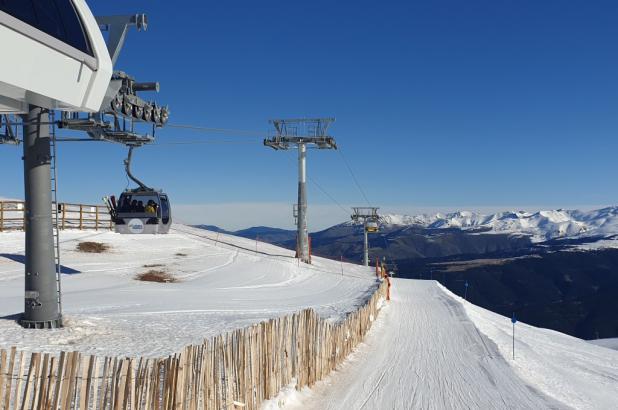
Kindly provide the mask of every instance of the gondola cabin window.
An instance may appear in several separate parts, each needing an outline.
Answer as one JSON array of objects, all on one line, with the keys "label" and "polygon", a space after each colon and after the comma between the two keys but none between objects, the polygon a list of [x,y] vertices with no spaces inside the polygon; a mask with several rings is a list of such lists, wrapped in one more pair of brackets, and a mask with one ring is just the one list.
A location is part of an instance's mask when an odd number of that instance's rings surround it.
[{"label": "gondola cabin window", "polygon": [[90,42],[86,34],[81,20],[71,0],[0,0],[0,11],[6,13],[19,20],[43,32],[52,36],[70,46],[91,56],[94,56]]},{"label": "gondola cabin window", "polygon": [[158,195],[139,195],[123,194],[120,199],[118,211],[120,213],[136,213],[159,214],[160,207]]}]

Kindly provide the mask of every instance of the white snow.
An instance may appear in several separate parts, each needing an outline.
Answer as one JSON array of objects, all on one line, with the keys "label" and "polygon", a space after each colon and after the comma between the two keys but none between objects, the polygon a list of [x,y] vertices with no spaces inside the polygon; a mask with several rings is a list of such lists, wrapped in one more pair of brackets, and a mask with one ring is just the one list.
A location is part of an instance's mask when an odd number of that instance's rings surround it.
[{"label": "white snow", "polygon": [[530,236],[534,242],[542,242],[550,239],[561,238],[604,237],[618,235],[618,207],[608,207],[592,211],[564,210],[540,211],[535,213],[520,211],[509,211],[492,214],[485,214],[468,211],[461,211],[445,214],[426,214],[414,216],[386,214],[381,217],[382,226],[418,226],[435,229],[457,228],[469,231],[486,231],[490,233],[503,233]]},{"label": "white snow", "polygon": [[563,334],[518,323],[516,330],[516,359],[512,360],[510,319],[465,302],[434,281],[393,279],[392,300],[381,312],[365,340],[337,371],[311,388],[296,392],[289,388],[264,405],[263,409],[448,409],[471,408],[494,409],[512,408],[523,409],[567,408],[586,409],[615,409],[618,402],[618,353]]},{"label": "white snow", "polygon": [[534,409],[566,407],[536,390],[516,375],[495,344],[479,332],[459,302],[442,290],[436,282],[393,279],[392,299],[381,311],[366,339],[344,364],[328,378],[309,389],[304,389],[295,395],[288,391],[268,403],[263,409],[283,408],[290,409],[455,409],[465,408],[488,409],[517,408]]},{"label": "white snow", "polygon": [[[24,236],[22,232],[0,233],[0,347],[16,346],[21,349],[51,352],[62,350],[77,350],[91,354],[115,356],[164,356],[178,351],[183,347],[222,332],[310,307],[324,317],[336,320],[365,302],[376,286],[373,269],[315,257],[311,266],[299,265],[291,251],[263,243],[250,240],[221,234],[215,247],[216,233],[177,224],[170,235],[123,235],[107,232],[61,231],[62,265],[80,273],[62,275],[64,315],[68,324],[65,329],[44,331],[22,329],[10,316],[23,312],[24,284]],[[135,281],[134,276],[150,269],[165,270],[179,279],[178,283],[158,283]],[[93,241],[110,244],[110,251],[102,254],[86,254],[74,250],[80,241]]]},{"label": "white snow", "polygon": [[510,319],[466,302],[443,288],[443,290],[464,305],[468,315],[481,332],[497,345],[501,354],[505,357],[515,371],[523,380],[548,396],[571,407],[579,409],[616,409],[618,404],[618,351],[611,350],[553,330],[538,328],[519,322],[515,326],[515,360],[512,360],[512,324]]},{"label": "white snow", "polygon": [[604,338],[606,339],[602,339],[590,340],[589,343],[615,350],[618,350],[618,338]]},{"label": "white snow", "polygon": [[[220,332],[309,307],[334,321],[363,304],[377,285],[371,269],[315,257],[312,266],[299,266],[291,251],[263,243],[178,225],[170,235],[136,236],[77,231],[62,232],[63,265],[79,273],[63,275],[64,305],[67,328],[47,331],[21,329],[9,316],[23,311],[23,232],[0,233],[0,347],[16,346],[24,350],[47,351],[76,350],[101,356],[164,356]],[[309,389],[295,390],[293,383],[263,405],[263,409],[370,409],[517,408],[534,409],[551,408],[612,409],[618,402],[618,352],[563,334],[518,323],[516,327],[516,360],[512,360],[510,319],[465,302],[435,282],[393,279],[392,301],[385,302],[366,339],[336,372]],[[177,283],[147,283],[134,280],[134,275],[149,269],[163,269],[181,280]],[[87,240],[111,244],[110,253],[86,254],[75,251],[77,243]]]}]

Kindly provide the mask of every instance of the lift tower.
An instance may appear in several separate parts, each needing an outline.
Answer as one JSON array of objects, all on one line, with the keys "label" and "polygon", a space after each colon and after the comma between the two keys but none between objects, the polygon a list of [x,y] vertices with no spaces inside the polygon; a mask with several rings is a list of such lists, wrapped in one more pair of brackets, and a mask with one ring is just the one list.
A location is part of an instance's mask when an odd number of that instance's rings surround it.
[{"label": "lift tower", "polygon": [[328,135],[328,127],[336,120],[332,118],[318,118],[314,119],[304,118],[302,119],[279,119],[269,121],[275,127],[275,136],[264,140],[264,145],[277,150],[286,150],[293,148],[298,148],[298,162],[299,172],[297,214],[297,257],[305,263],[310,263],[310,258],[306,211],[307,211],[306,182],[306,153],[309,145],[318,149],[337,149],[335,139]]},{"label": "lift tower", "polygon": [[52,215],[51,166],[51,141],[49,131],[49,110],[30,105],[29,113],[23,116],[24,130],[23,134],[25,203],[25,272],[25,309],[21,322],[22,326],[32,328],[53,328],[62,327],[62,320],[59,302],[59,290],[57,286],[57,274],[55,262],[55,256]]},{"label": "lift tower", "polygon": [[379,222],[379,216],[377,212],[379,208],[377,207],[352,207],[353,213],[351,217],[354,222],[363,224],[364,238],[364,245],[363,264],[368,267],[369,261],[368,233],[376,233],[379,229],[378,220]]}]

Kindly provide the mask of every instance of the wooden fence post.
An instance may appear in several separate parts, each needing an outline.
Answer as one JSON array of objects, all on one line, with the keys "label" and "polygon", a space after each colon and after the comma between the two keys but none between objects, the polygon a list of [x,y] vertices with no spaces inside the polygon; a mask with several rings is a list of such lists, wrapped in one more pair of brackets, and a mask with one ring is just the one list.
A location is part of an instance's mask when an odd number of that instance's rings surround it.
[{"label": "wooden fence post", "polygon": [[66,203],[63,203],[62,206],[62,230],[66,229],[65,228],[66,212]]},{"label": "wooden fence post", "polygon": [[83,228],[83,204],[80,204],[79,207],[79,229],[82,230]]}]

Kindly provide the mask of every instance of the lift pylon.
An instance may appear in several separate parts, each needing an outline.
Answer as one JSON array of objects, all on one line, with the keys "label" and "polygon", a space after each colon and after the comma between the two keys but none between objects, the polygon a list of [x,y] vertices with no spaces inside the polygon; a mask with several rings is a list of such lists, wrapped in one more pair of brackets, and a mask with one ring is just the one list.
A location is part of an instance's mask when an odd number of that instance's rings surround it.
[{"label": "lift pylon", "polygon": [[369,262],[369,253],[368,234],[378,232],[379,228],[379,216],[377,212],[379,208],[377,207],[352,207],[353,213],[351,216],[352,221],[356,223],[362,223],[364,234],[364,245],[363,262],[364,266],[368,266]]},{"label": "lift pylon", "polygon": [[298,148],[298,173],[299,177],[298,188],[298,201],[296,210],[297,234],[297,258],[306,263],[310,263],[309,241],[307,223],[306,168],[306,159],[307,147],[311,146],[321,149],[337,149],[335,139],[328,135],[328,128],[336,120],[332,118],[303,118],[301,119],[278,119],[269,121],[275,127],[275,135],[264,140],[264,145],[277,150],[286,150],[293,148]]},{"label": "lift pylon", "polygon": [[52,216],[51,165],[51,148],[49,130],[46,124],[49,120],[49,110],[31,105],[28,114],[23,116],[24,128],[23,142],[24,156],[24,177],[26,209],[25,214],[25,305],[21,325],[28,328],[53,328],[62,327],[55,260],[54,236]]}]

